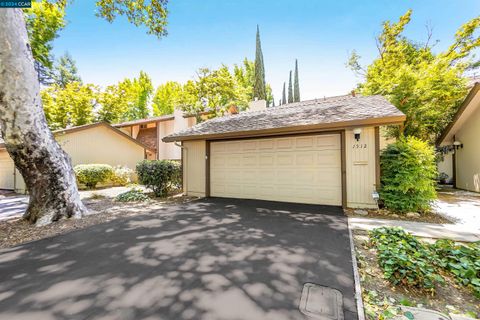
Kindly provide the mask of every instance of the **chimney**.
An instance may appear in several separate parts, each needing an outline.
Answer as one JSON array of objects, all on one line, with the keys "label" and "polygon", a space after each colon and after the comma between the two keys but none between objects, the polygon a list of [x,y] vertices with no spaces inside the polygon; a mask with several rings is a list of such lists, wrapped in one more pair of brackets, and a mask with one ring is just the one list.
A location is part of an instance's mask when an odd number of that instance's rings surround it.
[{"label": "chimney", "polygon": [[267,106],[267,101],[265,100],[257,100],[249,102],[248,111],[257,111],[266,110]]}]

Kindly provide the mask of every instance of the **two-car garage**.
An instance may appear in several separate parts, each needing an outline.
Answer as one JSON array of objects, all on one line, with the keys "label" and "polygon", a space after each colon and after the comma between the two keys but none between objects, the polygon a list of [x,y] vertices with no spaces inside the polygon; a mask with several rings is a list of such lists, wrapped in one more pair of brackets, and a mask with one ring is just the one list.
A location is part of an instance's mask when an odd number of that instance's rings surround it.
[{"label": "two-car garage", "polygon": [[216,197],[242,198],[315,204],[342,205],[341,142],[340,134],[325,134],[321,135],[305,135],[270,138],[233,140],[210,142],[210,195]]},{"label": "two-car garage", "polygon": [[391,125],[401,125],[406,116],[381,96],[361,97],[343,96],[324,99],[319,99],[289,104],[277,107],[214,118],[163,138],[164,142],[182,142],[183,180],[184,193],[190,196],[253,199],[362,208],[374,208],[376,204],[372,196],[380,182],[379,152],[380,144],[380,126]]}]

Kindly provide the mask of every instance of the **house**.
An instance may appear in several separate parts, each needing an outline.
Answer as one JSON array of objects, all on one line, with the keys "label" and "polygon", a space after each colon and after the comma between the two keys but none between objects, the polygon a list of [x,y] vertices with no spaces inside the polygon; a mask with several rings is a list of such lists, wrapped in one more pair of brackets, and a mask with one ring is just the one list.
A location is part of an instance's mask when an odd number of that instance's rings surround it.
[{"label": "house", "polygon": [[441,152],[442,161],[438,162],[438,167],[439,173],[444,173],[449,176],[448,180],[457,188],[476,192],[480,192],[480,83],[476,82],[473,86],[466,98],[455,115],[452,121],[441,134],[436,143],[438,148]]},{"label": "house", "polygon": [[184,194],[203,197],[224,197],[253,199],[367,208],[377,206],[371,194],[379,184],[380,174],[379,158],[380,148],[380,127],[388,125],[402,125],[405,120],[405,115],[381,96],[357,97],[348,95],[293,103],[273,108],[266,108],[266,104],[256,110],[212,119],[196,125],[188,129],[163,137],[163,142],[180,142],[183,150],[183,170]]},{"label": "house", "polygon": [[[96,163],[106,164],[114,166],[125,166],[134,169],[137,163],[145,158],[146,153],[155,151],[141,142],[131,137],[119,130],[104,122],[97,123],[74,127],[56,131],[54,133],[55,138],[65,152],[69,154],[72,160],[73,165],[81,164]],[[0,189],[8,189],[23,192],[25,191],[25,184],[18,170],[15,169],[13,161],[10,157],[3,143],[0,146]]]},{"label": "house", "polygon": [[181,156],[181,149],[172,143],[163,143],[162,138],[177,131],[181,131],[196,124],[196,118],[193,116],[184,116],[183,112],[175,109],[174,114],[150,118],[130,121],[117,124],[114,124],[113,126],[133,138],[148,146],[152,151],[147,151],[147,159],[159,159],[180,160]]},{"label": "house", "polygon": [[[145,159],[162,159],[181,160],[181,149],[173,144],[162,143],[161,138],[178,130],[183,130],[194,124],[196,120],[192,117],[184,117],[182,111],[177,111],[172,115],[131,121],[113,125],[103,122],[69,128],[55,131],[54,136],[64,150],[70,155],[73,165],[98,163],[116,166],[124,166],[134,170],[137,163]],[[0,143],[0,189],[14,190],[18,192],[25,192],[25,185],[19,171],[15,169],[14,164],[5,147],[4,143]]]}]

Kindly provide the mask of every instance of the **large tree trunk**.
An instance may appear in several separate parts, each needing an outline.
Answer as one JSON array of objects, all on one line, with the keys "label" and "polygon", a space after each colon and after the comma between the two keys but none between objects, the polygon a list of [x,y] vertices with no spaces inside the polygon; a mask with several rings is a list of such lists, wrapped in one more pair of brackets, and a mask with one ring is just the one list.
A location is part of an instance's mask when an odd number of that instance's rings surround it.
[{"label": "large tree trunk", "polygon": [[67,217],[80,217],[87,211],[80,199],[70,159],[55,140],[47,125],[41,102],[38,79],[28,40],[23,14],[20,9],[0,9],[0,123],[2,136],[5,141],[6,148],[24,179],[30,195],[30,202],[24,218],[33,223],[45,224]]}]

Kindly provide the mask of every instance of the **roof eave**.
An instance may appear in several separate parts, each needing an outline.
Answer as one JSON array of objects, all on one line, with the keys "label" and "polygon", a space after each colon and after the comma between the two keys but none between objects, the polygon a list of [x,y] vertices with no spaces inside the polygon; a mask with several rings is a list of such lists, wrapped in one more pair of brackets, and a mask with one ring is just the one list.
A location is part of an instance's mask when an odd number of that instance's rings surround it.
[{"label": "roof eave", "polygon": [[447,127],[445,129],[440,136],[436,141],[436,145],[438,146],[442,144],[448,135],[455,124],[459,119],[475,96],[480,90],[480,83],[476,82],[459,108],[454,116],[454,117]]},{"label": "roof eave", "polygon": [[406,115],[401,115],[397,116],[393,116],[380,118],[373,118],[347,121],[330,123],[326,123],[311,125],[304,125],[276,128],[262,130],[242,131],[212,134],[176,136],[167,136],[162,139],[163,142],[190,141],[191,140],[220,140],[238,138],[238,139],[250,137],[272,136],[276,135],[293,134],[313,132],[339,130],[353,127],[372,126],[397,125],[403,124],[406,119]]}]

